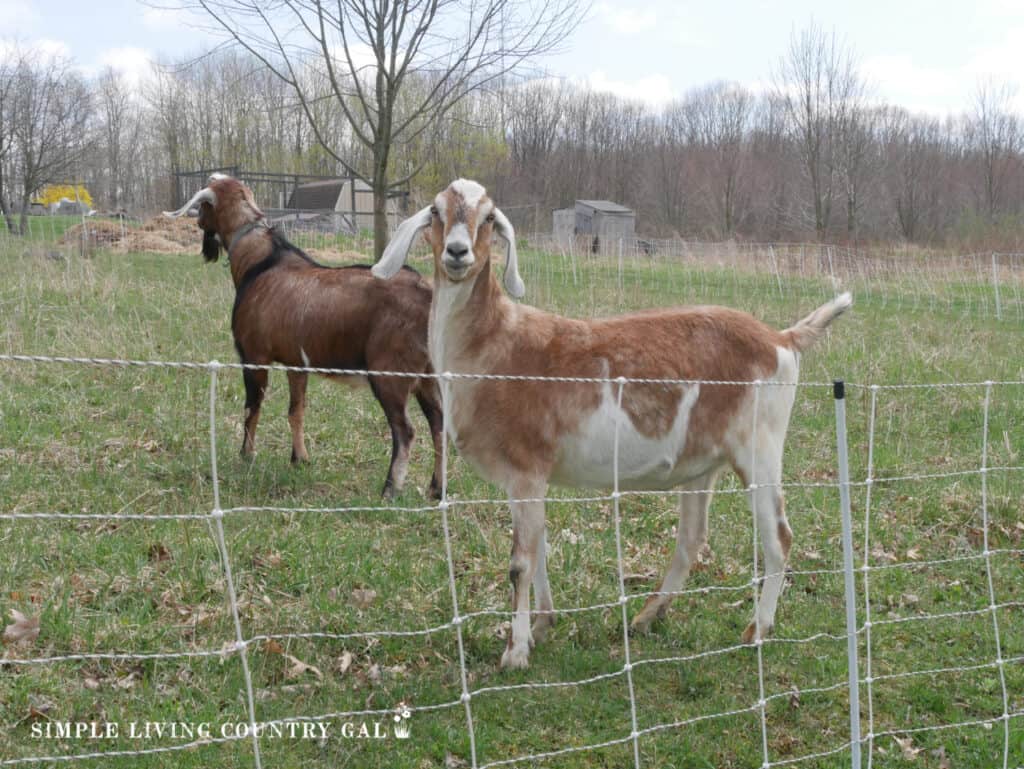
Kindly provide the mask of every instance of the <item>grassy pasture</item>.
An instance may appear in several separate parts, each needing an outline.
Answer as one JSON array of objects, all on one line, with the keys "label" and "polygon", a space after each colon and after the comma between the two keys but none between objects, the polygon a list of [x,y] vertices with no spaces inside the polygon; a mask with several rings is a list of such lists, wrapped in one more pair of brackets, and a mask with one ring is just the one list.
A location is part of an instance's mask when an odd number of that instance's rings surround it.
[{"label": "grassy pasture", "polygon": [[[874,731],[898,733],[873,743],[874,767],[1001,765],[1003,723],[907,734],[906,729],[994,718],[1003,712],[1002,685],[995,660],[992,614],[923,617],[983,609],[990,604],[982,548],[981,477],[969,475],[875,484],[872,490],[869,552],[871,572]],[[206,371],[0,363],[0,512],[207,514],[213,506],[209,450],[209,375]],[[12,659],[103,652],[195,652],[220,650],[235,634],[213,530],[208,520],[45,520],[0,520],[0,612],[15,609],[42,620],[38,640],[3,650]],[[407,491],[393,509],[364,512],[239,512],[226,515],[224,525],[245,636],[434,629],[453,616],[440,515],[423,496],[431,461],[425,421],[416,413],[417,443]],[[286,639],[249,647],[258,720],[453,703],[412,715],[410,740],[345,739],[336,720],[327,740],[264,738],[259,745],[266,767],[463,767],[470,757],[455,631],[449,628],[414,636]],[[0,287],[0,352],[196,361],[235,361],[229,328],[232,288],[224,264],[203,265],[196,256],[99,255],[58,261],[20,251],[4,254],[6,280]],[[687,587],[732,588],[681,597],[650,635],[631,640],[639,728],[701,719],[640,738],[641,762],[658,767],[756,767],[763,762],[759,714],[713,715],[750,708],[758,699],[757,655],[749,646],[686,661],[645,662],[735,647],[750,615],[751,517],[744,493],[727,477],[711,508],[711,553]],[[95,660],[0,666],[0,759],[174,746],[188,738],[127,736],[129,722],[229,723],[247,721],[242,670],[236,655],[144,660]],[[769,758],[773,763],[838,748],[848,740],[845,641],[813,635],[844,632],[838,494],[834,487],[806,485],[787,490],[787,510],[795,536],[789,584],[781,600],[774,639],[763,647]],[[290,467],[284,376],[273,374],[252,463],[239,459],[243,390],[239,371],[218,376],[216,429],[222,507],[320,508],[376,505],[390,446],[383,416],[369,393],[311,380],[306,423],[311,465]],[[854,309],[802,363],[803,381],[871,384],[1024,379],[1020,319],[975,312],[977,302],[911,302],[913,284],[856,296]],[[577,680],[622,671],[622,615],[617,607],[564,614],[525,672],[498,671],[506,624],[509,515],[501,495],[455,455],[448,466],[452,498],[485,501],[450,508],[453,559],[463,628],[470,689]],[[578,315],[691,301],[737,305],[781,327],[805,314],[830,292],[823,279],[789,280],[781,292],[771,274],[652,261],[619,267],[611,260],[572,265],[564,256],[522,253],[528,302]],[[624,738],[631,730],[625,677],[620,675],[578,686],[481,692],[472,699],[478,763]],[[981,464],[984,387],[879,390],[874,445],[876,478],[976,470]],[[549,566],[557,608],[613,603],[618,595],[613,517],[607,503],[549,503]],[[991,562],[997,604],[1024,602],[1024,475],[1018,471],[988,475],[989,539]],[[676,513],[671,495],[640,495],[622,502],[625,569],[631,592],[653,590],[671,554]],[[824,384],[800,389],[788,441],[784,479],[797,485],[836,481],[832,389]],[[988,465],[1024,465],[1024,387],[994,386],[989,416]],[[252,742],[243,740],[148,756],[84,760],[81,765],[124,767],[252,766]],[[1011,606],[997,610],[1010,711],[1024,710],[1024,608]],[[852,478],[866,478],[870,390],[853,386],[848,402]],[[32,728],[59,721],[111,721],[122,725],[117,739],[40,739]],[[541,765],[564,767],[631,766],[632,744],[562,755]],[[1024,763],[1024,717],[1010,720],[1010,766]],[[852,489],[858,558],[863,559],[865,486]],[[949,276],[963,296],[985,296],[985,283]],[[848,752],[801,762],[814,767],[848,767]],[[965,667],[974,669],[898,677],[906,672]]]}]

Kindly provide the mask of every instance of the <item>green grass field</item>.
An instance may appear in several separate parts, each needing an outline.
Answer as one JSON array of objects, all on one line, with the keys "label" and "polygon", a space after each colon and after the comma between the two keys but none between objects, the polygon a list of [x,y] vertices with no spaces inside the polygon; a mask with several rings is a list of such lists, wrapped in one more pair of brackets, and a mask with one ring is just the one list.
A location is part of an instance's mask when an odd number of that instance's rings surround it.
[{"label": "green grass field", "polygon": [[[1020,319],[972,311],[978,304],[914,302],[897,286],[859,297],[825,342],[804,356],[800,390],[786,447],[787,512],[795,534],[791,578],[780,604],[774,639],[763,646],[768,756],[773,764],[839,748],[849,739],[844,639],[845,628],[839,510],[831,378],[866,384],[1024,380]],[[873,767],[982,767],[1003,765],[1004,723],[908,733],[910,729],[997,718],[1004,710],[992,625],[990,603],[983,550],[981,475],[968,474],[873,485],[869,550],[871,571],[873,718],[877,738],[872,750]],[[208,371],[0,362],[0,513],[208,514],[212,507]],[[37,640],[3,647],[9,659],[93,653],[220,651],[236,637],[214,532],[210,520],[0,520],[0,610],[7,625],[11,609],[41,620]],[[393,508],[356,512],[234,512],[223,522],[245,636],[374,630],[427,631],[450,622],[452,610],[440,512],[423,495],[431,462],[425,421],[415,413],[418,438],[406,493]],[[261,739],[263,765],[275,767],[467,767],[470,753],[455,630],[405,636],[283,639],[249,646],[257,720],[448,704],[412,714],[409,740],[345,738],[341,721],[392,724],[387,715],[333,719],[328,739]],[[233,292],[225,265],[203,265],[195,256],[98,255],[61,261],[15,249],[1,255],[0,352],[174,361],[236,361],[229,328]],[[735,647],[751,613],[751,516],[744,493],[727,477],[711,508],[711,553],[687,587],[733,587],[680,597],[652,634],[631,640],[633,662],[699,655],[690,660],[638,664],[633,672],[639,728],[699,719],[642,736],[641,763],[653,767],[757,767],[763,763],[756,650]],[[189,737],[130,737],[130,722],[210,722],[213,728],[248,720],[242,670],[237,654],[143,660],[75,660],[27,665],[0,664],[0,763],[35,756],[152,749],[189,742]],[[243,393],[240,372],[224,369],[217,380],[217,456],[222,507],[323,508],[376,506],[391,447],[385,421],[371,394],[312,380],[306,422],[311,464],[291,468],[284,376],[273,374],[252,463],[239,458]],[[450,508],[453,561],[461,610],[469,689],[581,680],[623,670],[622,624],[618,607],[566,613],[521,673],[497,669],[507,626],[510,519],[501,495],[454,455],[448,467],[453,500],[492,500]],[[789,282],[781,293],[771,275],[681,266],[664,259],[623,269],[526,251],[521,255],[528,302],[578,315],[687,302],[720,302],[745,309],[781,327],[802,317],[830,293],[823,281]],[[577,686],[484,691],[472,698],[478,764],[623,738],[632,729],[626,681],[622,674]],[[981,467],[984,387],[879,390],[874,441],[875,477],[944,474]],[[615,602],[618,590],[613,516],[608,503],[549,503],[549,569],[557,608]],[[988,474],[989,548],[993,580],[997,604],[1024,602],[1024,472]],[[676,513],[671,495],[627,496],[622,503],[625,570],[631,592],[653,590],[670,557]],[[992,388],[988,433],[988,466],[1024,466],[1024,385]],[[102,767],[252,767],[253,743],[243,739],[165,753],[80,761]],[[997,609],[1010,712],[1024,711],[1024,606]],[[848,400],[852,478],[866,478],[870,390],[852,386]],[[540,765],[560,767],[632,766],[632,743],[564,754]],[[117,738],[44,739],[45,726],[70,721],[118,722]],[[1024,717],[1009,721],[1009,766],[1024,765]],[[852,491],[858,561],[863,558],[865,486]],[[800,762],[799,766],[848,767],[848,750]],[[985,286],[956,278],[962,296],[984,295]],[[867,730],[867,687],[861,686],[863,722]]]}]

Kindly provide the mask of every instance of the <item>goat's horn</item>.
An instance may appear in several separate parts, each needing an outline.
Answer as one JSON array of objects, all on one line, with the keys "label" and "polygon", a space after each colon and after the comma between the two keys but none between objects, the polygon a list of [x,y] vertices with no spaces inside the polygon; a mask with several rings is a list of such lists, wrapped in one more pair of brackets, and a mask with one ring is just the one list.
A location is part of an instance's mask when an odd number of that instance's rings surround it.
[{"label": "goat's horn", "polygon": [[208,202],[212,205],[216,205],[216,196],[213,190],[207,187],[200,190],[181,208],[176,211],[163,211],[164,216],[175,218],[183,216],[193,207],[204,202]]}]

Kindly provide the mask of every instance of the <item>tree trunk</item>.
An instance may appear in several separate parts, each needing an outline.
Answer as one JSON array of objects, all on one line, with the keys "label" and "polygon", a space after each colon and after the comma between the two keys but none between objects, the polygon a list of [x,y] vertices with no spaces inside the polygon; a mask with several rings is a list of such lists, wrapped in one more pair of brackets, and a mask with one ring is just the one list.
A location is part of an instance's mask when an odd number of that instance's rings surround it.
[{"label": "tree trunk", "polygon": [[382,174],[374,177],[373,184],[374,244],[374,262],[378,261],[381,257],[388,240],[387,203],[387,196],[388,188]]},{"label": "tree trunk", "polygon": [[21,210],[19,220],[19,234],[24,238],[28,233],[28,215],[29,205],[31,198],[31,194],[26,191],[22,196],[21,203]]},{"label": "tree trunk", "polygon": [[5,220],[8,233],[15,234],[14,220],[8,196],[5,194],[2,167],[0,164],[0,212]]}]

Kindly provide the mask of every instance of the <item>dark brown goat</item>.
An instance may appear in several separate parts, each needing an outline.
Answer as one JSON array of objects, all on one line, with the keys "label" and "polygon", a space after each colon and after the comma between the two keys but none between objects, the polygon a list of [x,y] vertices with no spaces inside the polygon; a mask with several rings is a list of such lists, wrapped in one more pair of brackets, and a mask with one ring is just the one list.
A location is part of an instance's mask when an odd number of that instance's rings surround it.
[{"label": "dark brown goat", "polygon": [[[207,262],[217,260],[221,247],[226,248],[236,293],[231,323],[235,342],[242,363],[370,371],[389,371],[419,374],[431,372],[427,344],[427,329],[432,288],[415,270],[404,270],[392,283],[375,280],[367,266],[332,268],[320,265],[266,223],[248,188],[236,179],[216,174],[180,211],[167,213],[177,217],[199,204],[198,223],[204,234],[202,251]],[[408,397],[414,395],[430,426],[436,459],[429,493],[439,497],[443,425],[441,404],[436,379],[370,375],[365,378],[385,413],[392,435],[392,458],[382,494],[389,497],[400,490],[405,479],[414,432],[406,412]],[[246,406],[242,456],[253,455],[256,428],[269,376],[267,369],[243,369]],[[288,377],[290,392],[289,420],[292,432],[292,462],[307,461],[303,429],[308,373],[289,371]],[[362,381],[363,377],[329,377]]]}]

